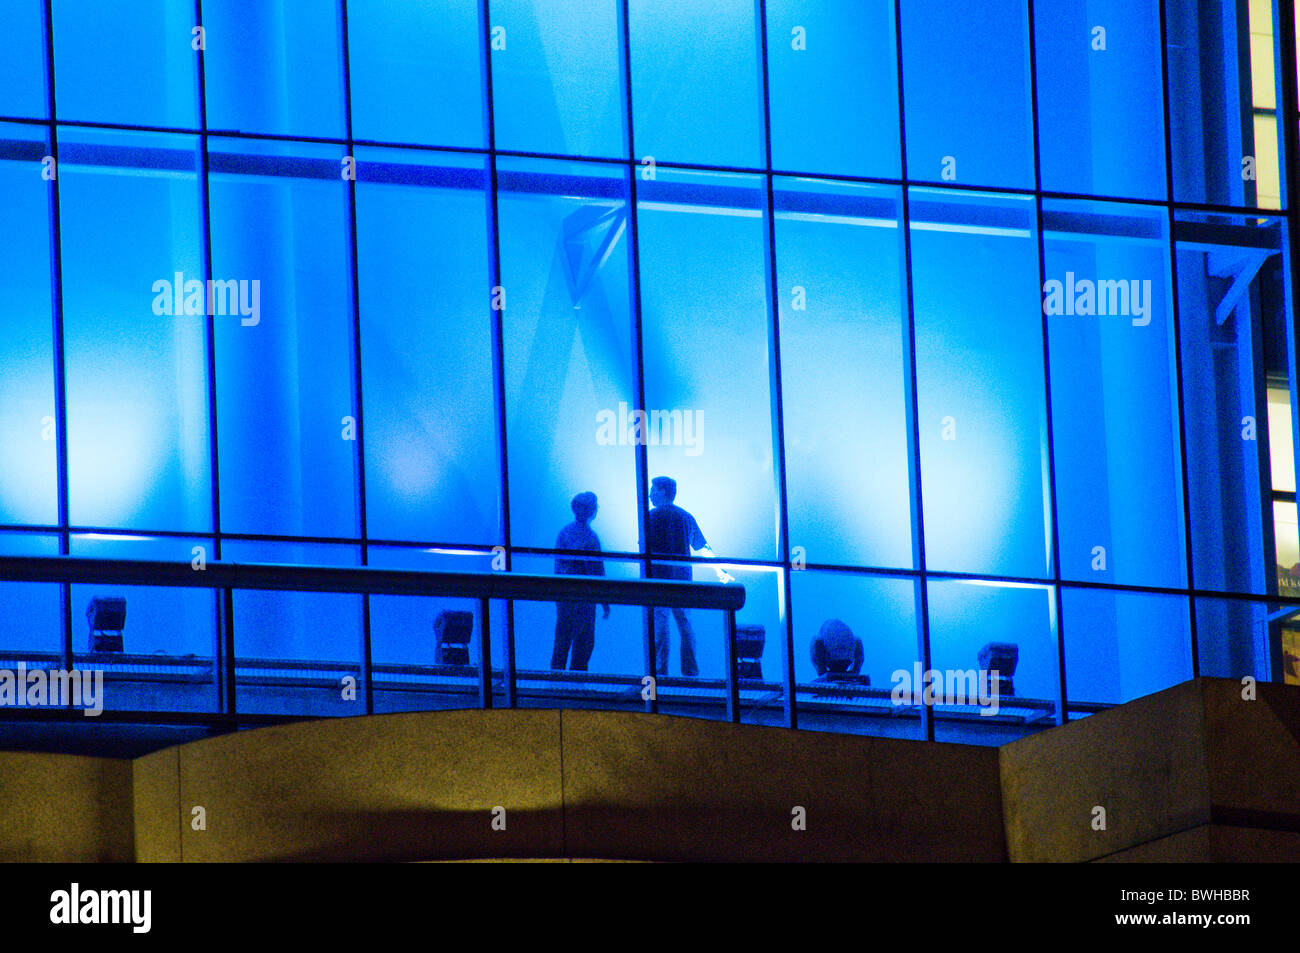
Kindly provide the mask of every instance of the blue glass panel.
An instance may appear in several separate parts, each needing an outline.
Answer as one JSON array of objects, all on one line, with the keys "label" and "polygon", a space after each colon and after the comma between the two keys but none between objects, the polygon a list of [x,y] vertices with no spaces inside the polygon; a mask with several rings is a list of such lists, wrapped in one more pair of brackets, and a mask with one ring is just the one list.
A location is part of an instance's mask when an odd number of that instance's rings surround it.
[{"label": "blue glass panel", "polygon": [[1063,589],[1063,632],[1066,668],[1066,690],[1072,717],[1095,710],[1095,706],[1119,704],[1166,688],[1192,677],[1188,602],[1185,597],[1111,591]]},{"label": "blue glass panel", "polygon": [[418,3],[395,4],[384,0],[353,0],[348,5],[349,56],[354,137],[362,140],[481,148],[485,145],[482,80],[483,37],[478,3],[461,0],[422,0]]},{"label": "blue glass panel", "polygon": [[[567,707],[577,702],[584,708],[642,710],[642,692],[647,683],[645,610],[640,607],[613,605],[607,617],[598,605],[520,601],[513,605],[520,704],[529,707]],[[782,581],[780,569],[769,567],[727,566],[736,583],[746,588],[746,606],[737,615],[741,718],[744,723],[784,725],[783,688],[785,625],[780,606]],[[691,608],[677,613],[663,608],[660,624],[668,645],[667,670],[655,678],[655,695],[660,713],[714,719],[725,718],[726,645],[723,612]],[[554,573],[555,558],[528,555],[515,558],[515,571],[547,575]],[[603,565],[608,578],[631,579],[640,575],[637,562],[605,559]],[[683,631],[688,632],[697,669],[696,677],[682,678]]]},{"label": "blue glass panel", "polygon": [[496,146],[507,150],[602,157],[627,155],[626,112],[623,98],[620,0],[574,0],[560,5],[548,0],[497,0],[491,4],[493,43],[492,69]]},{"label": "blue glass panel", "polygon": [[208,127],[214,130],[341,139],[345,134],[345,119],[341,30],[338,4],[316,0],[207,0],[202,4],[207,47],[204,56]]},{"label": "blue glass panel", "polygon": [[512,543],[546,549],[554,545],[559,528],[571,520],[570,503],[577,492],[595,492],[601,513],[595,528],[606,550],[638,552],[635,446],[614,424],[636,406],[629,287],[629,236],[625,170],[568,163],[504,161],[499,165],[499,221],[502,282],[509,296],[504,323]]},{"label": "blue glass panel", "polygon": [[241,307],[215,316],[222,525],[229,532],[350,537],[357,534],[356,448],[354,414],[351,296],[346,182],[339,176],[342,148],[266,142],[213,140],[210,200],[214,280],[228,282]]},{"label": "blue glass panel", "polygon": [[1048,571],[1048,514],[1042,318],[1033,200],[913,189],[911,193],[912,256],[923,493],[928,567],[932,569],[1041,577]]},{"label": "blue glass panel", "polygon": [[[1192,570],[1196,588],[1266,594],[1274,581],[1271,490],[1287,490],[1295,485],[1270,486],[1270,450],[1291,450],[1292,433],[1268,428],[1268,377],[1286,382],[1286,329],[1292,324],[1283,264],[1287,249],[1284,223],[1276,220],[1179,212],[1175,227],[1189,495],[1193,551]],[[1295,560],[1278,559],[1276,563],[1288,566]]]},{"label": "blue glass panel", "polygon": [[498,440],[496,430],[483,164],[481,158],[363,149],[358,151],[357,222],[367,489],[367,530],[372,538],[489,544],[501,541]]},{"label": "blue glass panel", "polygon": [[1162,199],[1166,197],[1159,7],[1157,0],[1063,0],[1035,6],[1035,29],[1040,157],[1043,189],[1099,195]]},{"label": "blue glass panel", "polygon": [[[737,656],[741,719],[744,723],[779,725],[784,723],[783,685],[784,673],[783,657],[786,634],[785,618],[781,608],[783,593],[782,569],[769,567],[731,565],[725,568],[746,591],[746,604],[737,614]],[[671,610],[661,610],[661,627],[657,639],[666,637],[668,648],[667,672],[656,677],[656,695],[659,713],[721,720],[725,715],[726,633],[723,612],[692,609],[684,611],[692,636],[699,678],[682,680],[682,631],[678,619]],[[695,566],[695,581],[717,581],[711,570]]]},{"label": "blue glass panel", "polygon": [[913,565],[906,383],[904,379],[906,336],[898,189],[781,179],[775,183],[777,263],[790,546],[802,548],[804,561],[817,564],[906,567]]},{"label": "blue glass panel", "polygon": [[[237,706],[240,711],[321,715],[353,715],[365,713],[364,696],[359,683],[362,640],[362,596],[347,594],[236,590],[234,594],[234,638],[237,663]],[[225,541],[222,553],[223,561],[346,566],[358,565],[360,553],[355,547],[315,544]],[[348,692],[350,676],[355,692]]]},{"label": "blue glass panel", "polygon": [[[645,654],[645,609],[613,605],[609,617],[593,605],[592,647],[583,670],[583,652],[574,653],[574,641],[584,637],[584,604],[568,604],[561,611],[554,602],[518,602],[513,606],[521,704],[531,707],[566,707],[580,700],[581,707],[641,710],[643,689],[649,685]],[[717,610],[687,609],[676,612],[663,608],[658,636],[667,647],[665,671],[655,676],[655,695],[660,713],[711,719],[725,718],[726,643],[723,613]],[[782,661],[785,629],[779,606],[781,583],[780,570],[772,567],[727,566],[738,584],[746,586],[746,605],[738,614],[737,624],[759,637],[745,644],[752,650],[737,657],[759,663],[759,669],[743,672],[740,688],[742,721],[780,725],[784,718],[781,700]],[[555,557],[529,554],[515,557],[514,569],[525,573],[552,574]],[[639,570],[634,562],[604,559],[607,578],[636,578]],[[690,644],[696,670],[693,675],[683,675],[683,644]],[[557,649],[557,628],[571,636],[567,653],[560,639]]]},{"label": "blue glass panel", "polygon": [[202,229],[196,141],[193,137],[64,129],[60,134],[60,193],[71,522],[79,526],[202,531],[211,528],[206,340],[203,288]]},{"label": "blue glass panel", "polygon": [[[520,703],[529,707],[562,707],[579,700],[583,708],[642,710],[647,676],[645,610],[641,607],[612,605],[607,616],[599,606],[569,603],[516,602],[514,608]],[[725,634],[723,614],[716,610],[688,609],[677,612],[663,608],[658,636],[667,642],[667,669],[656,677],[655,692],[660,713],[718,719],[725,717]],[[727,565],[736,582],[746,588],[746,604],[738,614],[741,720],[748,723],[783,724],[782,684],[785,626],[780,607],[782,581],[779,568]],[[555,573],[556,557],[527,555],[515,557],[514,568],[519,572],[547,575]],[[639,563],[607,558],[600,561],[608,578],[633,579],[640,575]],[[683,634],[689,641],[697,670],[695,677],[682,678]],[[712,573],[697,569],[697,578],[714,578]]]},{"label": "blue glass panel", "polygon": [[1045,259],[1044,310],[1048,316],[1052,375],[1052,405],[1062,577],[1177,588],[1186,584],[1175,348],[1170,301],[1166,211],[1134,205],[1050,201],[1044,203]]},{"label": "blue glass panel", "polygon": [[1195,602],[1198,672],[1201,676],[1242,679],[1248,676],[1258,680],[1300,685],[1300,622],[1296,606],[1232,599],[1197,598]]},{"label": "blue glass panel", "polygon": [[[104,707],[111,710],[212,711],[217,709],[216,634],[216,592],[207,589],[90,584],[71,586],[74,663],[80,669],[104,671]],[[211,560],[215,551],[211,539],[84,534],[71,536],[72,556],[195,563],[194,559]],[[90,652],[88,608],[94,598],[125,598],[126,616],[122,637],[123,658]]]},{"label": "blue glass panel", "polygon": [[[372,595],[369,601],[375,708],[376,712],[479,707],[478,659],[481,634],[480,603],[475,599]],[[370,566],[423,571],[491,572],[493,559],[492,553],[465,551],[372,547],[367,555]],[[475,617],[468,642],[454,642],[455,647],[464,646],[468,662],[450,656],[441,664],[436,626],[439,615],[443,612],[469,612]],[[506,625],[505,603],[494,601],[491,605],[491,665],[495,672],[503,667]]]},{"label": "blue glass panel", "polygon": [[796,0],[768,0],[766,5],[768,36],[768,65],[773,167],[781,170],[892,178],[900,177],[900,159],[894,5],[890,0],[828,0],[814,5]]},{"label": "blue glass panel", "polygon": [[[1057,723],[1059,676],[1054,593],[1050,586],[973,581],[942,580],[928,582],[931,658],[931,669],[942,676],[942,691],[937,680],[933,684],[938,694],[934,710],[936,739],[998,745]],[[987,668],[980,661],[981,652],[992,643],[998,648],[1014,645],[1016,649],[990,654]],[[904,684],[916,688],[914,672]],[[975,684],[976,698],[971,700],[970,685]]]},{"label": "blue glass panel", "polygon": [[5,27],[0,33],[0,116],[23,118],[48,118],[48,103],[46,87],[46,53],[43,0],[8,0],[4,9]]},{"label": "blue glass panel", "polygon": [[903,75],[905,94],[908,174],[912,179],[1010,187],[1033,188],[1034,180],[1026,3],[1021,0],[987,0],[978,4],[955,4],[947,0],[910,0],[902,5]]},{"label": "blue glass panel", "polygon": [[[784,685],[786,632],[783,569],[778,568],[730,565],[725,569],[746,591],[745,605],[737,614],[737,662],[739,679],[740,719],[742,723],[780,726],[785,724]],[[706,632],[710,633],[725,622],[722,612],[700,612],[692,614],[707,624]],[[718,636],[713,637],[719,653],[718,677],[725,676],[725,628],[721,628]],[[702,675],[707,673],[713,647],[706,640],[699,654]]]},{"label": "blue glass panel", "polygon": [[758,168],[764,165],[762,105],[755,4],[750,0],[681,0],[669,5],[653,0],[629,0],[632,97],[637,158],[651,156],[657,161]]},{"label": "blue glass panel", "polygon": [[[798,687],[798,723],[801,728],[918,739],[924,737],[919,709],[895,705],[891,696],[898,672],[912,673],[919,656],[916,585],[912,579],[807,570],[791,573],[795,674]],[[862,642],[862,663],[859,672],[835,672],[827,661],[839,662],[845,644],[843,632],[832,624],[837,621],[846,626],[851,637]],[[820,674],[814,663],[814,652],[827,669]],[[819,638],[825,648],[816,650]]]},{"label": "blue glass panel", "polygon": [[[650,674],[645,663],[645,635],[644,610],[639,607],[613,605],[607,618],[600,607],[581,603],[516,602],[513,607],[520,704],[526,707],[568,707],[579,697],[582,708],[644,710],[642,677]],[[526,555],[516,557],[513,564],[517,572],[550,575],[555,571],[555,557]],[[633,580],[641,575],[639,562],[602,559],[606,577]],[[702,620],[706,613],[694,612],[692,618]],[[599,532],[599,515],[592,528]]]},{"label": "blue glass panel", "polygon": [[0,194],[4,195],[7,241],[4,255],[0,255],[0,317],[4,330],[0,344],[0,445],[6,449],[0,456],[0,524],[52,524],[57,522],[57,497],[53,330],[51,299],[50,186],[40,175],[41,159],[48,151],[43,131],[24,126],[0,124]]},{"label": "blue glass panel", "polygon": [[[646,409],[660,412],[659,425],[648,428],[647,456],[651,478],[666,474],[678,482],[677,504],[694,514],[704,535],[718,555],[767,560],[775,559],[777,503],[773,466],[764,209],[766,202],[760,179],[748,176],[660,170],[656,183],[639,183],[639,230]],[[666,415],[681,410],[681,428]],[[663,438],[670,429],[675,439]]]},{"label": "blue glass panel", "polygon": [[[21,659],[29,665],[57,663],[61,657],[63,638],[62,611],[62,588],[59,584],[14,582],[0,582],[0,618],[6,622],[0,630],[0,668],[12,668]],[[59,539],[54,535],[14,532],[0,532],[0,556],[55,556],[59,554]]]},{"label": "blue glass panel", "polygon": [[59,539],[56,535],[27,531],[7,531],[0,531],[0,556],[52,556],[59,555]]},{"label": "blue glass panel", "polygon": [[58,119],[137,124],[192,129],[198,128],[197,53],[193,48],[196,6],[192,0],[138,0],[129,4],[110,4],[94,0],[54,0],[55,63]]}]

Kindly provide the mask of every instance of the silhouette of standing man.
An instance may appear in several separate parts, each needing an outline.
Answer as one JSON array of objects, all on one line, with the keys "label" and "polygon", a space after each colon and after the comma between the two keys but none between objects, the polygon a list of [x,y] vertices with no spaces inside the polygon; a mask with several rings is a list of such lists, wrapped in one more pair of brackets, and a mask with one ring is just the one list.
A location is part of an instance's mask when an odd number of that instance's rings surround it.
[{"label": "silhouette of standing man", "polygon": [[[564,669],[572,648],[572,655],[568,668],[577,671],[586,671],[594,647],[595,605],[590,603],[556,602],[557,615],[551,667],[554,671]],[[558,535],[555,549],[560,550],[597,553],[602,549],[599,539],[589,525],[598,510],[597,496],[590,492],[583,492],[576,495],[570,503],[576,520],[564,526]],[[600,558],[555,557],[555,574],[594,575],[605,576],[605,566]],[[610,612],[609,604],[604,604],[603,617],[608,619]]]},{"label": "silhouette of standing man", "polygon": [[[692,551],[701,551],[710,557],[714,555],[692,514],[673,503],[677,492],[676,482],[669,477],[660,476],[652,479],[650,491],[651,509],[646,517],[647,551],[651,557],[680,558],[690,556]],[[680,665],[683,677],[698,676],[694,634],[686,609],[674,607],[672,613],[680,634]],[[667,675],[669,650],[668,607],[653,607],[657,675]],[[650,576],[655,578],[691,581],[692,576],[691,566],[651,564]],[[719,568],[715,568],[720,581],[727,582],[733,578]]]}]

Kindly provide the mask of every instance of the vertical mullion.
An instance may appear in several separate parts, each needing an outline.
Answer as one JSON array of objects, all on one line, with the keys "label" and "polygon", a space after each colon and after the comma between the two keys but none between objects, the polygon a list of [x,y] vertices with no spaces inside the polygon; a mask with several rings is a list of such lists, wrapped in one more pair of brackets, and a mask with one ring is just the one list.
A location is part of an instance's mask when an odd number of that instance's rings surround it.
[{"label": "vertical mullion", "polygon": [[1166,217],[1170,304],[1175,375],[1175,391],[1177,414],[1175,423],[1178,434],[1185,555],[1185,564],[1192,678],[1199,677],[1200,670],[1195,598],[1192,594],[1195,584],[1193,568],[1193,545],[1185,425],[1184,391],[1182,370],[1179,295],[1175,240],[1174,191],[1171,124],[1172,126],[1166,7],[1166,0],[1159,0],[1160,37],[1166,180]]},{"label": "vertical mullion", "polygon": [[[1290,312],[1286,323],[1287,355],[1290,399],[1292,408],[1292,439],[1294,459],[1300,460],[1300,415],[1293,411],[1300,406],[1300,382],[1297,378],[1300,362],[1297,353],[1297,342],[1300,338],[1300,266],[1295,249],[1297,230],[1300,225],[1300,212],[1297,208],[1296,196],[1300,194],[1300,106],[1297,85],[1296,29],[1294,0],[1275,0],[1276,22],[1275,39],[1279,69],[1277,73],[1278,95],[1278,120],[1282,137],[1281,174],[1282,202],[1288,227],[1286,246],[1286,302]],[[1270,636],[1270,678],[1279,678],[1282,670],[1281,643]]]},{"label": "vertical mullion", "polygon": [[[53,340],[55,384],[54,391],[55,408],[57,504],[59,529],[59,553],[65,556],[70,554],[70,505],[67,418],[67,399],[61,244],[61,218],[57,108],[54,45],[54,25],[53,0],[45,0],[45,55],[47,74],[47,104],[49,115],[49,153],[54,159],[54,175],[49,181]],[[61,663],[64,670],[71,670],[73,662],[72,606],[71,584],[63,583],[61,587],[62,617]]]},{"label": "vertical mullion", "polygon": [[[1053,415],[1050,334],[1050,322],[1045,308],[1040,308],[1044,370],[1044,400],[1046,426],[1047,478],[1051,527],[1051,556],[1053,619],[1057,652],[1057,725],[1066,722],[1068,700],[1065,661],[1063,598],[1061,583],[1059,524],[1054,447],[1054,419]],[[1037,241],[1038,287],[1044,289],[1046,281],[1046,252],[1044,235],[1039,110],[1037,82],[1036,22],[1034,0],[1028,0],[1028,39],[1032,134],[1034,161],[1035,210]]]},{"label": "vertical mullion", "polygon": [[[215,343],[215,320],[211,306],[205,308],[205,339],[207,366],[207,403],[209,438],[210,496],[213,541],[213,558],[222,560],[222,537],[220,496]],[[237,697],[235,679],[233,619],[233,591],[214,591],[214,609],[216,620],[214,658],[220,661],[214,668],[214,679],[219,687],[219,703],[223,711],[232,719],[237,717]],[[210,194],[210,153],[206,109],[206,83],[205,50],[195,50],[196,57],[200,129],[199,176],[202,246],[205,280],[213,279]],[[202,28],[202,0],[194,0],[195,25]]]},{"label": "vertical mullion", "polygon": [[[1264,318],[1258,292],[1248,292],[1245,299],[1250,315],[1249,357],[1251,370],[1252,415],[1258,426],[1255,457],[1258,476],[1254,484],[1260,500],[1259,526],[1262,550],[1263,594],[1276,597],[1279,589],[1276,567],[1276,538],[1271,467],[1272,445],[1268,425],[1268,390]],[[1254,115],[1264,114],[1273,116],[1275,131],[1274,145],[1278,145],[1280,199],[1285,210],[1285,190],[1287,160],[1290,154],[1276,139],[1283,134],[1285,123],[1284,99],[1280,89],[1279,77],[1286,77],[1277,54],[1280,31],[1279,3],[1270,3],[1269,13],[1275,23],[1273,56],[1275,105],[1273,110],[1260,110],[1253,107],[1248,121],[1252,137],[1252,152],[1258,162],[1259,143],[1254,139]],[[1265,623],[1264,633],[1270,652],[1269,671],[1281,665],[1280,620]],[[1282,255],[1288,254],[1289,242],[1282,241]],[[1290,48],[1294,51],[1294,36],[1292,31]],[[1273,647],[1276,642],[1278,652],[1274,660]],[[1247,57],[1247,76],[1252,67]],[[1257,183],[1247,182],[1248,187],[1255,187]],[[1191,611],[1195,616],[1195,600]],[[1259,202],[1256,190],[1255,205]]]},{"label": "vertical mullion", "polygon": [[736,610],[728,610],[724,613],[726,666],[725,671],[725,686],[726,696],[725,700],[726,720],[735,724],[740,721],[740,704],[736,652],[737,648],[736,629]]},{"label": "vertical mullion", "polygon": [[493,693],[490,651],[491,628],[490,617],[491,604],[488,598],[484,597],[479,599],[480,613],[480,639],[478,664],[479,670],[479,708],[488,709],[493,708]]},{"label": "vertical mullion", "polygon": [[234,628],[233,620],[234,612],[234,594],[232,589],[226,589],[221,592],[221,614],[224,622],[218,633],[224,700],[224,708],[233,725],[238,723],[237,700]]},{"label": "vertical mullion", "polygon": [[[640,290],[637,161],[634,143],[634,130],[630,46],[629,0],[622,0],[620,7],[622,22],[622,81],[624,96],[627,145],[629,246],[630,254],[629,284],[632,325],[631,339],[636,407],[644,410],[646,404],[643,351],[643,333]],[[643,578],[650,578],[650,562],[646,527],[649,483],[647,449],[638,440],[633,446],[636,471],[638,529],[641,555],[641,573]],[[646,607],[643,612],[645,670],[652,679],[657,679],[656,650],[652,608]],[[657,711],[656,691],[651,691],[645,700],[645,710],[651,714]]]},{"label": "vertical mullion", "polygon": [[[910,239],[910,191],[908,181],[905,100],[902,45],[901,0],[894,1],[898,102],[902,219],[900,224],[903,243],[903,271],[905,286],[907,376],[909,428],[908,435],[912,481],[914,556],[919,575],[914,599],[917,617],[918,652],[924,681],[931,665],[927,576],[920,446],[919,404],[917,379],[916,337]],[[933,710],[928,704],[920,705],[923,739],[933,741],[935,737]],[[922,686],[916,684],[913,688],[913,703]]]},{"label": "vertical mullion", "polygon": [[[1271,558],[1276,552],[1276,541],[1273,508],[1271,462],[1272,458],[1268,421],[1267,385],[1267,371],[1262,310],[1259,292],[1248,292],[1243,303],[1249,309],[1250,319],[1248,349],[1251,371],[1252,416],[1257,423],[1255,459],[1257,474],[1253,485],[1260,501],[1259,526],[1262,551],[1263,593],[1274,597],[1278,595],[1278,576],[1275,569],[1276,559]],[[1266,629],[1265,634],[1271,648],[1274,641],[1280,641],[1280,623],[1270,623]]]},{"label": "vertical mullion", "polygon": [[[482,0],[481,8],[484,80],[484,118],[488,149],[489,188],[487,199],[490,289],[501,286],[501,266],[499,236],[497,155],[495,142],[490,0]],[[512,546],[508,465],[507,408],[505,383],[504,322],[502,310],[491,309],[494,366],[493,370],[498,442],[503,537],[507,572],[512,571]],[[505,704],[512,708],[516,706],[516,693],[513,602],[506,601],[505,648],[503,663]],[[490,684],[491,674],[489,669],[483,677]],[[486,640],[488,627],[485,617],[483,631]],[[489,657],[488,647],[484,646],[484,659]]]},{"label": "vertical mullion", "polygon": [[[1236,37],[1246,37],[1246,43],[1238,42],[1236,48],[1235,76],[1238,89],[1242,91],[1242,107],[1236,126],[1240,138],[1242,155],[1254,155],[1258,161],[1258,146],[1255,138],[1253,98],[1252,57],[1250,39],[1250,20],[1249,3],[1236,3],[1234,33]],[[1242,206],[1259,207],[1257,179],[1242,179]],[[1250,96],[1250,101],[1244,101],[1246,94]]]},{"label": "vertical mullion", "polygon": [[[369,552],[365,466],[364,421],[362,378],[361,315],[360,315],[356,183],[356,164],[351,96],[350,56],[347,0],[339,0],[347,157],[352,159],[351,175],[347,180],[350,253],[350,271],[352,306],[353,392],[356,433],[355,460],[357,483],[361,560],[363,566],[368,565]],[[362,594],[362,612],[361,668],[365,713],[374,714],[374,703],[370,609],[370,593]]]},{"label": "vertical mullion", "polygon": [[[756,9],[763,105],[765,172],[764,176],[767,206],[766,265],[771,312],[769,325],[770,343],[770,396],[774,442],[774,463],[779,501],[779,543],[785,630],[782,648],[784,711],[786,728],[797,728],[796,684],[793,645],[793,616],[785,442],[781,369],[780,292],[777,268],[771,126],[766,0],[756,0]],[[728,643],[734,649],[734,637]],[[734,613],[730,613],[732,619],[734,631]]]}]

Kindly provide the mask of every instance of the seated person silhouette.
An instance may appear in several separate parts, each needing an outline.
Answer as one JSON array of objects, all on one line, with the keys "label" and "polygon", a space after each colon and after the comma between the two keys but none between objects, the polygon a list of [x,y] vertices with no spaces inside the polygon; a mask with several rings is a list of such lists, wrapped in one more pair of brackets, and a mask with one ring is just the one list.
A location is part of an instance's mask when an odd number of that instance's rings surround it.
[{"label": "seated person silhouette", "polygon": [[823,624],[811,647],[812,660],[818,676],[835,675],[859,675],[864,657],[862,640],[855,637],[847,625],[838,619],[830,619]]}]

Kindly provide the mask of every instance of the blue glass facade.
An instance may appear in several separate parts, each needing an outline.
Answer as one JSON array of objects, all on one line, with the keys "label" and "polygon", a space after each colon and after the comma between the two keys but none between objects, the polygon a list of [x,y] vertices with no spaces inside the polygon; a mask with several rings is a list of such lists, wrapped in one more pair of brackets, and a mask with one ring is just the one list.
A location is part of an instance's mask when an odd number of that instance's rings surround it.
[{"label": "blue glass facade", "polygon": [[[0,203],[10,239],[0,268],[0,553],[549,573],[574,494],[594,491],[608,576],[644,575],[646,480],[671,475],[717,557],[692,560],[702,582],[721,564],[749,593],[738,622],[765,631],[745,721],[992,744],[1205,674],[1300,682],[1300,639],[1289,627],[1300,578],[1295,508],[1296,341],[1288,170],[1295,167],[1282,44],[1294,15],[1291,2],[936,0],[640,0],[151,0],[122,9],[84,0],[5,0],[0,7]],[[348,715],[335,691],[298,692],[292,673],[372,666],[375,710],[474,705],[473,684],[432,687],[434,617],[469,602],[401,597],[213,592],[130,589],[129,653],[209,661],[232,613],[235,654],[267,663],[235,686],[241,711]],[[1015,687],[1001,722],[872,709],[853,690],[829,691],[812,664],[812,644],[828,620],[842,620],[863,643],[862,674],[886,690],[901,670],[973,670],[989,642],[1018,645]],[[98,589],[0,581],[0,657],[56,652]],[[513,650],[522,704],[569,704],[551,677],[554,605],[493,606],[493,655]],[[591,675],[640,685],[643,612],[619,606],[597,623]],[[221,712],[222,693],[200,678],[190,692],[134,684],[109,695],[115,709]],[[722,677],[721,620],[695,612],[700,677]],[[722,702],[703,690],[660,709],[713,716]],[[590,687],[589,703],[618,707],[623,696]],[[638,410],[666,426],[638,441]]]}]

